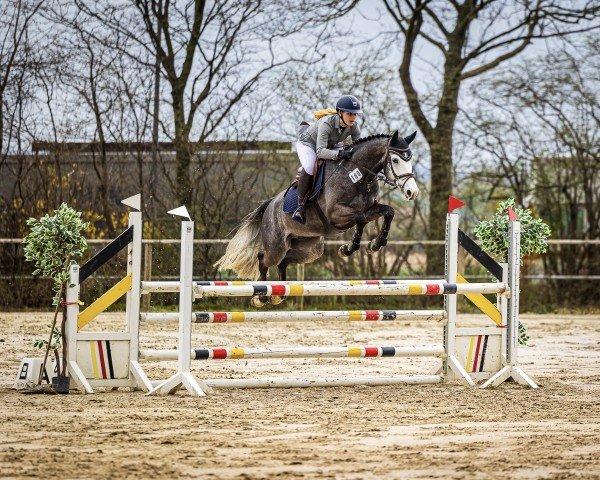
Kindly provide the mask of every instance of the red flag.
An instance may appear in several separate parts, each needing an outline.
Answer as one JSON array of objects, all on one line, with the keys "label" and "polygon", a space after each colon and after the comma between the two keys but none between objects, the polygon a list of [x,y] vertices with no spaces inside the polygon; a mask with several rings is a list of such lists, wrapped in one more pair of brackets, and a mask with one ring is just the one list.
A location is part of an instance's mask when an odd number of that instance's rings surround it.
[{"label": "red flag", "polygon": [[514,221],[518,219],[518,215],[516,214],[512,208],[513,207],[508,207],[508,213],[509,221]]},{"label": "red flag", "polygon": [[451,195],[449,196],[448,205],[448,213],[450,213],[455,210],[465,205],[465,203],[455,197]]}]

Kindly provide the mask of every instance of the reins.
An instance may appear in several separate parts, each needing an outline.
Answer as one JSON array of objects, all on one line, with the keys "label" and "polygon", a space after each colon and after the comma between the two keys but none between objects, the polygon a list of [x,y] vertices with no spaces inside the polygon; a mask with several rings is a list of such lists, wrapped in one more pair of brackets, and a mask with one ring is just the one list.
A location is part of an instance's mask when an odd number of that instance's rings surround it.
[{"label": "reins", "polygon": [[372,179],[368,180],[364,177],[355,183],[360,184],[366,185],[367,193],[370,193],[371,187],[374,181],[379,180],[384,181],[387,185],[397,187],[385,177],[380,179],[379,174],[383,165],[380,166],[380,164],[385,163],[387,156],[387,149],[383,159],[378,161],[373,170],[369,169],[369,168],[359,164],[351,159],[342,160],[338,162],[338,166],[341,166],[346,172],[351,173],[341,164],[346,161],[355,165],[360,169],[364,169],[372,175]]}]

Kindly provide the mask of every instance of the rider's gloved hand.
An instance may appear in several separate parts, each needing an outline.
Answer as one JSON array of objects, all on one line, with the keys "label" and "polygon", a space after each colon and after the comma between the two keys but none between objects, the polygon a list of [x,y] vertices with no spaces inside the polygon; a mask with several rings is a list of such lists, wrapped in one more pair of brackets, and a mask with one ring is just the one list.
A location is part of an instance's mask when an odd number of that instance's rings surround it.
[{"label": "rider's gloved hand", "polygon": [[350,149],[346,150],[339,150],[337,158],[340,160],[348,160],[352,157],[353,153],[353,149]]}]

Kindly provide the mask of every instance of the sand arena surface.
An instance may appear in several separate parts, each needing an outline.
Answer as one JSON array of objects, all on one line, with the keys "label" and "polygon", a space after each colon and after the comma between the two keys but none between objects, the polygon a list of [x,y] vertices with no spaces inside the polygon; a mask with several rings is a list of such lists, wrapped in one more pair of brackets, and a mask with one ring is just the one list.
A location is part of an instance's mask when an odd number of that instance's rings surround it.
[{"label": "sand arena surface", "polygon": [[[110,392],[87,396],[74,393],[68,396],[23,395],[10,390],[21,356],[41,356],[31,347],[34,340],[43,336],[52,315],[36,313],[2,313],[0,372],[0,478],[336,478],[470,478],[543,479],[600,478],[600,316],[523,316],[531,337],[531,346],[520,350],[521,364],[542,387],[536,392],[511,383],[486,391],[455,384],[295,389],[217,390],[218,395],[197,399],[183,394],[162,398],[144,396],[141,392]],[[411,345],[440,344],[442,327],[432,322],[332,323],[297,324],[230,324],[193,326],[194,346],[338,345],[355,343]],[[437,363],[435,359],[311,359],[303,360],[242,360],[192,364],[198,378],[270,376],[306,376],[426,373]],[[176,348],[176,325],[150,325],[142,328],[142,348]],[[149,365],[147,371],[152,379],[169,377],[175,370],[175,362]],[[122,323],[119,314],[108,314],[93,323],[109,327]],[[473,317],[460,316],[459,322],[468,323]]]}]

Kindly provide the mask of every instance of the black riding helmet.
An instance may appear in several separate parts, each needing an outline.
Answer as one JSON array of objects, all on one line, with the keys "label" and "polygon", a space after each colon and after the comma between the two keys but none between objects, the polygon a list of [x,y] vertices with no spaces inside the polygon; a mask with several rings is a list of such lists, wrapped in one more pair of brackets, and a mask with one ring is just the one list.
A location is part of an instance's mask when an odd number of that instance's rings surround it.
[{"label": "black riding helmet", "polygon": [[344,95],[337,101],[336,106],[336,110],[356,114],[362,113],[360,103],[356,97],[351,95]]}]

